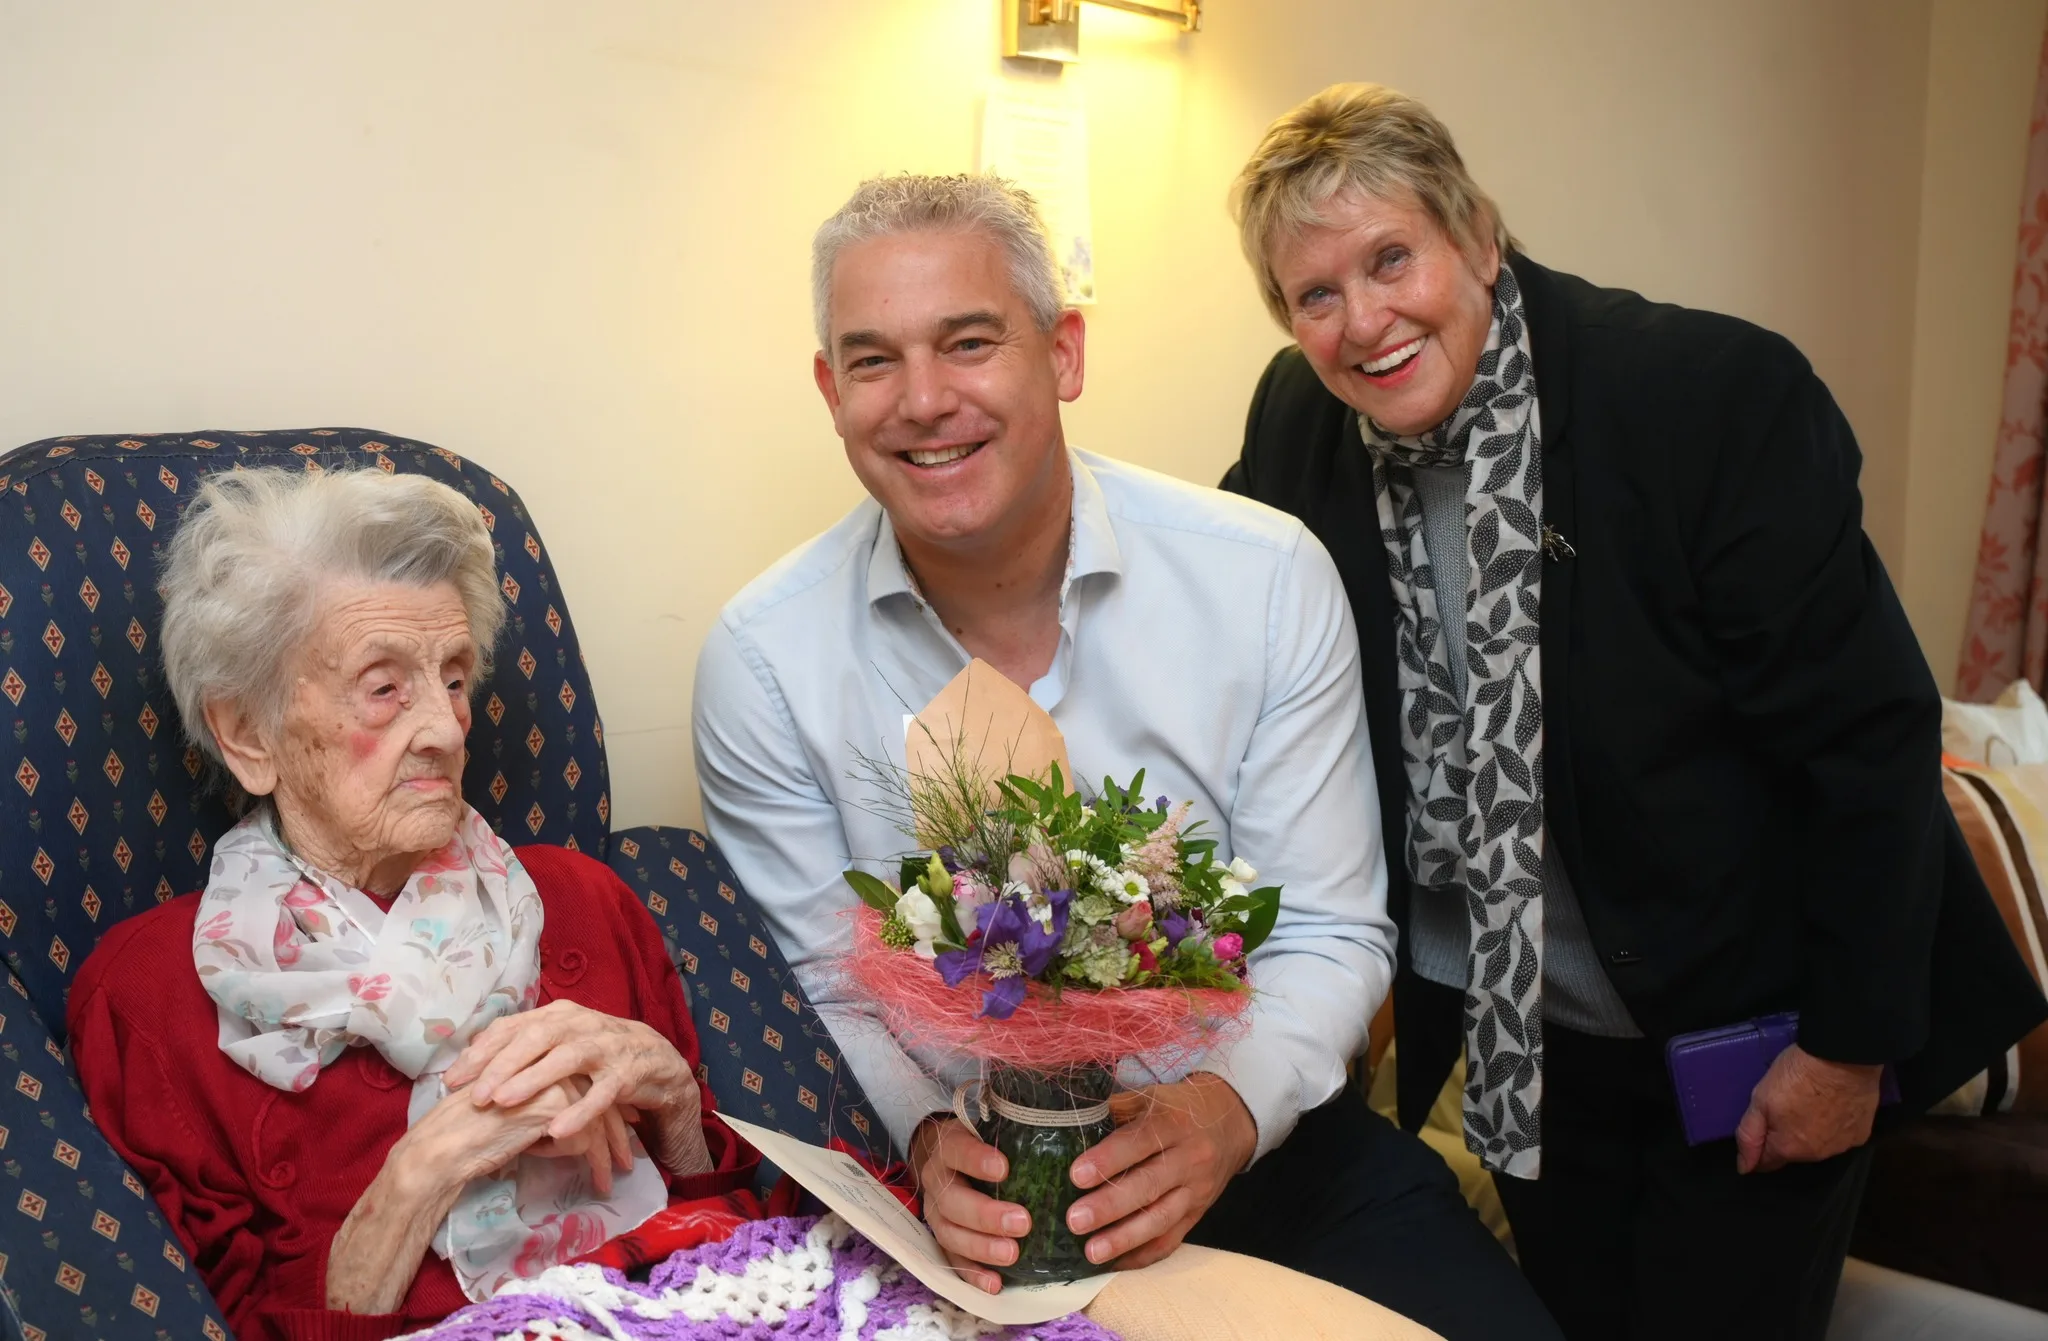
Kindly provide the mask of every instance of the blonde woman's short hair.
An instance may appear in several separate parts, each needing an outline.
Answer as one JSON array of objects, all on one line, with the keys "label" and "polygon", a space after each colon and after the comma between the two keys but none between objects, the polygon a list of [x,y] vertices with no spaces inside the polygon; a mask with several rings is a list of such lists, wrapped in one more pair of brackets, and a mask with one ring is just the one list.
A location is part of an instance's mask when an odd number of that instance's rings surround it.
[{"label": "blonde woman's short hair", "polygon": [[1515,245],[1494,202],[1469,175],[1447,127],[1418,99],[1374,83],[1342,83],[1323,89],[1272,123],[1232,188],[1232,207],[1243,250],[1257,277],[1267,308],[1283,328],[1289,326],[1288,307],[1271,266],[1271,250],[1287,233],[1324,221],[1323,210],[1330,198],[1351,189],[1387,201],[1408,193],[1469,254],[1481,253],[1489,240],[1504,258]]}]

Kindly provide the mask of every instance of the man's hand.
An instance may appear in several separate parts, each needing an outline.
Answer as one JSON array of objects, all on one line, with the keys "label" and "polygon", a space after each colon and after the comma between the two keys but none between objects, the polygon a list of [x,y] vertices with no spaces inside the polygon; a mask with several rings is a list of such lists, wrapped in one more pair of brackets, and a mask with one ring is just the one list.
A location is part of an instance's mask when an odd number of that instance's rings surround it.
[{"label": "man's hand", "polygon": [[971,1176],[993,1184],[1007,1175],[1007,1160],[955,1118],[927,1119],[912,1136],[909,1161],[921,1194],[926,1222],[952,1265],[967,1282],[993,1295],[1002,1289],[1001,1277],[986,1267],[1015,1263],[1019,1250],[1016,1240],[1030,1231],[1030,1216],[1024,1207],[989,1197],[966,1181]]},{"label": "man's hand", "polygon": [[1179,1083],[1149,1087],[1113,1101],[1121,1127],[1075,1161],[1070,1175],[1081,1189],[1102,1188],[1077,1201],[1068,1211],[1068,1227],[1077,1235],[1091,1234],[1085,1250],[1091,1263],[1115,1262],[1118,1269],[1142,1267],[1165,1257],[1175,1249],[1235,1175],[1249,1163],[1257,1143],[1257,1127],[1248,1109],[1228,1082],[1211,1073],[1197,1073]]},{"label": "man's hand", "polygon": [[1867,1142],[1879,1100],[1881,1066],[1837,1063],[1816,1058],[1795,1044],[1781,1053],[1753,1092],[1751,1103],[1736,1131],[1738,1173],[1771,1172],[1789,1163],[1820,1161]]}]

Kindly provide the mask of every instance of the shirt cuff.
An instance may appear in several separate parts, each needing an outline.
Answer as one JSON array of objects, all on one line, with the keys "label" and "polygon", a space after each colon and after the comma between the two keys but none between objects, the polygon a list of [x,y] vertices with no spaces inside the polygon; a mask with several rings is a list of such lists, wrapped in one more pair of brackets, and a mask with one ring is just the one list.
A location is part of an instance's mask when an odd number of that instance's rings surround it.
[{"label": "shirt cuff", "polygon": [[1196,1068],[1220,1076],[1232,1086],[1251,1114],[1257,1129],[1257,1141],[1252,1158],[1254,1163],[1286,1140],[1298,1122],[1301,1109],[1296,1070],[1279,1049],[1257,1038],[1256,1031],[1249,1031],[1220,1055],[1213,1056]]},{"label": "shirt cuff", "polygon": [[897,1155],[907,1160],[910,1139],[918,1125],[928,1116],[952,1111],[952,1092],[941,1083],[927,1077],[921,1082],[908,1085],[885,1097],[870,1091],[867,1097],[881,1118]]}]

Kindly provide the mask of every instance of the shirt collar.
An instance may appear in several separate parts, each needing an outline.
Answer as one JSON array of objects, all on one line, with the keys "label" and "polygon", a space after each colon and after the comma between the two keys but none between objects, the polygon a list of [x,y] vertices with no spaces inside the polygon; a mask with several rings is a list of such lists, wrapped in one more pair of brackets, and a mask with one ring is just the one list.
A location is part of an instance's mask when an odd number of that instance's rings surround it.
[{"label": "shirt collar", "polygon": [[[1092,574],[1122,574],[1121,554],[1101,486],[1077,452],[1068,451],[1073,483],[1072,518],[1068,570],[1060,591],[1063,610],[1068,592],[1076,579]],[[901,596],[916,601],[923,600],[912,579],[887,512],[877,506],[876,535],[868,567],[867,592],[871,607],[889,598]]]}]

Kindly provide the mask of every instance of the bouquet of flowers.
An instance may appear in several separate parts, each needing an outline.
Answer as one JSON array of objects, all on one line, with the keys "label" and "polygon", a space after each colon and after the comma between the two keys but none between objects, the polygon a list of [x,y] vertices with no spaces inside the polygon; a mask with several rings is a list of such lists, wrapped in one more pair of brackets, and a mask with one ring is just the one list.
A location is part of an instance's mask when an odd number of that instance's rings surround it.
[{"label": "bouquet of flowers", "polygon": [[[1246,961],[1274,928],[1281,894],[1240,857],[1225,863],[1188,802],[1145,798],[1142,770],[1125,786],[1108,779],[1091,799],[1070,788],[1056,726],[1026,695],[977,661],[911,725],[904,769],[863,758],[867,779],[882,791],[886,810],[921,849],[897,860],[895,885],[858,868],[844,876],[862,902],[846,973],[898,1038],[983,1063],[979,1117],[969,1110],[966,1084],[955,1094],[955,1112],[1008,1157],[1009,1174],[991,1193],[1029,1209],[1033,1228],[1004,1277],[1021,1283],[1065,1279],[1090,1268],[1066,1226],[1065,1210],[1079,1195],[1067,1173],[1074,1157],[1113,1130],[1108,1101],[1119,1061],[1138,1057],[1160,1071],[1191,1060],[1241,1025],[1251,994]],[[943,699],[963,709],[970,686],[992,711],[981,740],[932,724]],[[1002,769],[982,766],[989,739],[1009,739]],[[1018,739],[1042,744],[1018,754]]]},{"label": "bouquet of flowers", "polygon": [[1067,991],[1130,988],[1184,988],[1243,994],[1246,956],[1272,931],[1279,905],[1279,887],[1250,887],[1258,874],[1240,857],[1225,865],[1216,858],[1217,841],[1199,834],[1203,821],[1187,821],[1192,802],[1142,804],[1143,770],[1125,787],[1108,778],[1092,802],[1069,790],[1056,762],[1043,780],[1011,775],[994,783],[995,803],[983,803],[978,776],[912,782],[909,795],[918,833],[940,837],[936,851],[903,858],[897,888],[859,869],[844,873],[857,895],[882,917],[873,932],[883,948],[925,960],[948,990],[973,978],[982,989],[976,1016],[1009,1021],[1035,984],[1042,999],[1057,1003]]}]

